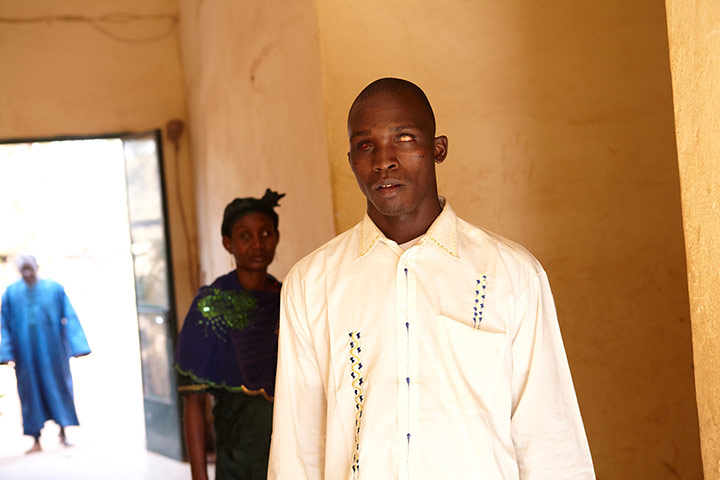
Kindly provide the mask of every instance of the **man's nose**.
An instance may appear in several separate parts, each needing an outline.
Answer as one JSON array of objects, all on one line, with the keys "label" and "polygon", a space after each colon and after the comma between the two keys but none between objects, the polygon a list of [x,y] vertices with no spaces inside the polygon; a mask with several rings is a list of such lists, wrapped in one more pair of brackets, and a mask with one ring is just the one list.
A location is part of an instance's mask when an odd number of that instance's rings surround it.
[{"label": "man's nose", "polygon": [[376,149],[373,159],[373,170],[380,171],[397,167],[398,163],[395,150],[391,145],[386,146],[384,145],[379,145]]}]

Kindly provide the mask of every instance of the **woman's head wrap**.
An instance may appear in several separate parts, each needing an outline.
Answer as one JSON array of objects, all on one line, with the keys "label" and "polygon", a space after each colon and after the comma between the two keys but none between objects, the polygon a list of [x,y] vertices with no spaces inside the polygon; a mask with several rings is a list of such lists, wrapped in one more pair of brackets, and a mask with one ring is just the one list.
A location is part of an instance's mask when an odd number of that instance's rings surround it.
[{"label": "woman's head wrap", "polygon": [[250,213],[258,212],[266,214],[273,222],[275,228],[277,231],[279,221],[277,213],[274,211],[274,207],[278,206],[278,202],[285,194],[280,194],[267,188],[264,196],[260,199],[249,197],[235,199],[227,205],[224,211],[223,220],[221,228],[221,234],[230,238],[232,227],[237,220],[243,216]]}]

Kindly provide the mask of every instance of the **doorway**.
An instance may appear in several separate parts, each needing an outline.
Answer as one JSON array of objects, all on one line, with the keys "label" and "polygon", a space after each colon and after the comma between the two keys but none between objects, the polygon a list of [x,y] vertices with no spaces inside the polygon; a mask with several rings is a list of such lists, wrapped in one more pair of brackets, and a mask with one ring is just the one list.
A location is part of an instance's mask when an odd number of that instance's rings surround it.
[{"label": "doorway", "polygon": [[[126,178],[126,146],[122,137],[23,142],[0,144],[0,290],[19,278],[13,261],[16,253],[31,253],[37,257],[41,277],[54,279],[63,285],[79,317],[93,351],[89,356],[71,360],[76,406],[81,426],[68,428],[68,438],[78,446],[100,445],[112,452],[125,452],[129,449],[145,451],[146,446],[145,415],[138,317]],[[22,437],[22,425],[13,369],[0,365],[0,458],[21,455],[32,443],[31,437]],[[45,451],[58,448],[55,424],[48,422],[40,439]]]}]

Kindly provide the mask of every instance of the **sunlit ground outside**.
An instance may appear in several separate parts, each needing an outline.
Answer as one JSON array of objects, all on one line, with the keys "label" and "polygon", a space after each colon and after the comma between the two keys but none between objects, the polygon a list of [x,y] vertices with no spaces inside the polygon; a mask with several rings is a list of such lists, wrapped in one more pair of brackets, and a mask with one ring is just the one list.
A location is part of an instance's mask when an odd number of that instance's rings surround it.
[{"label": "sunlit ground outside", "polygon": [[22,434],[22,424],[13,368],[0,365],[0,479],[140,479],[161,477],[165,480],[190,478],[189,465],[146,452],[139,347],[128,220],[122,141],[114,139],[0,145],[0,256],[7,256],[5,263],[0,260],[0,291],[19,277],[14,264],[14,254],[25,252],[37,256],[40,277],[54,279],[63,285],[79,317],[93,352],[88,356],[71,360],[76,404],[80,426],[67,428],[68,439],[76,446],[67,449],[58,443],[58,427],[52,422],[47,423],[41,438],[43,452],[24,456],[33,439]]}]

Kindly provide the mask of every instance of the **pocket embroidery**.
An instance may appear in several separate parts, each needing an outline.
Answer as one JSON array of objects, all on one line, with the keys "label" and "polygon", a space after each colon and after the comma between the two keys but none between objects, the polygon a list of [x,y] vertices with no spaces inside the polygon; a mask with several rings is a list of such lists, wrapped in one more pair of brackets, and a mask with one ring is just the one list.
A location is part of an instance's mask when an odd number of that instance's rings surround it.
[{"label": "pocket embroidery", "polygon": [[477,329],[482,321],[483,317],[484,304],[486,295],[487,279],[487,275],[483,274],[480,278],[476,280],[474,305],[473,308],[473,328]]}]

